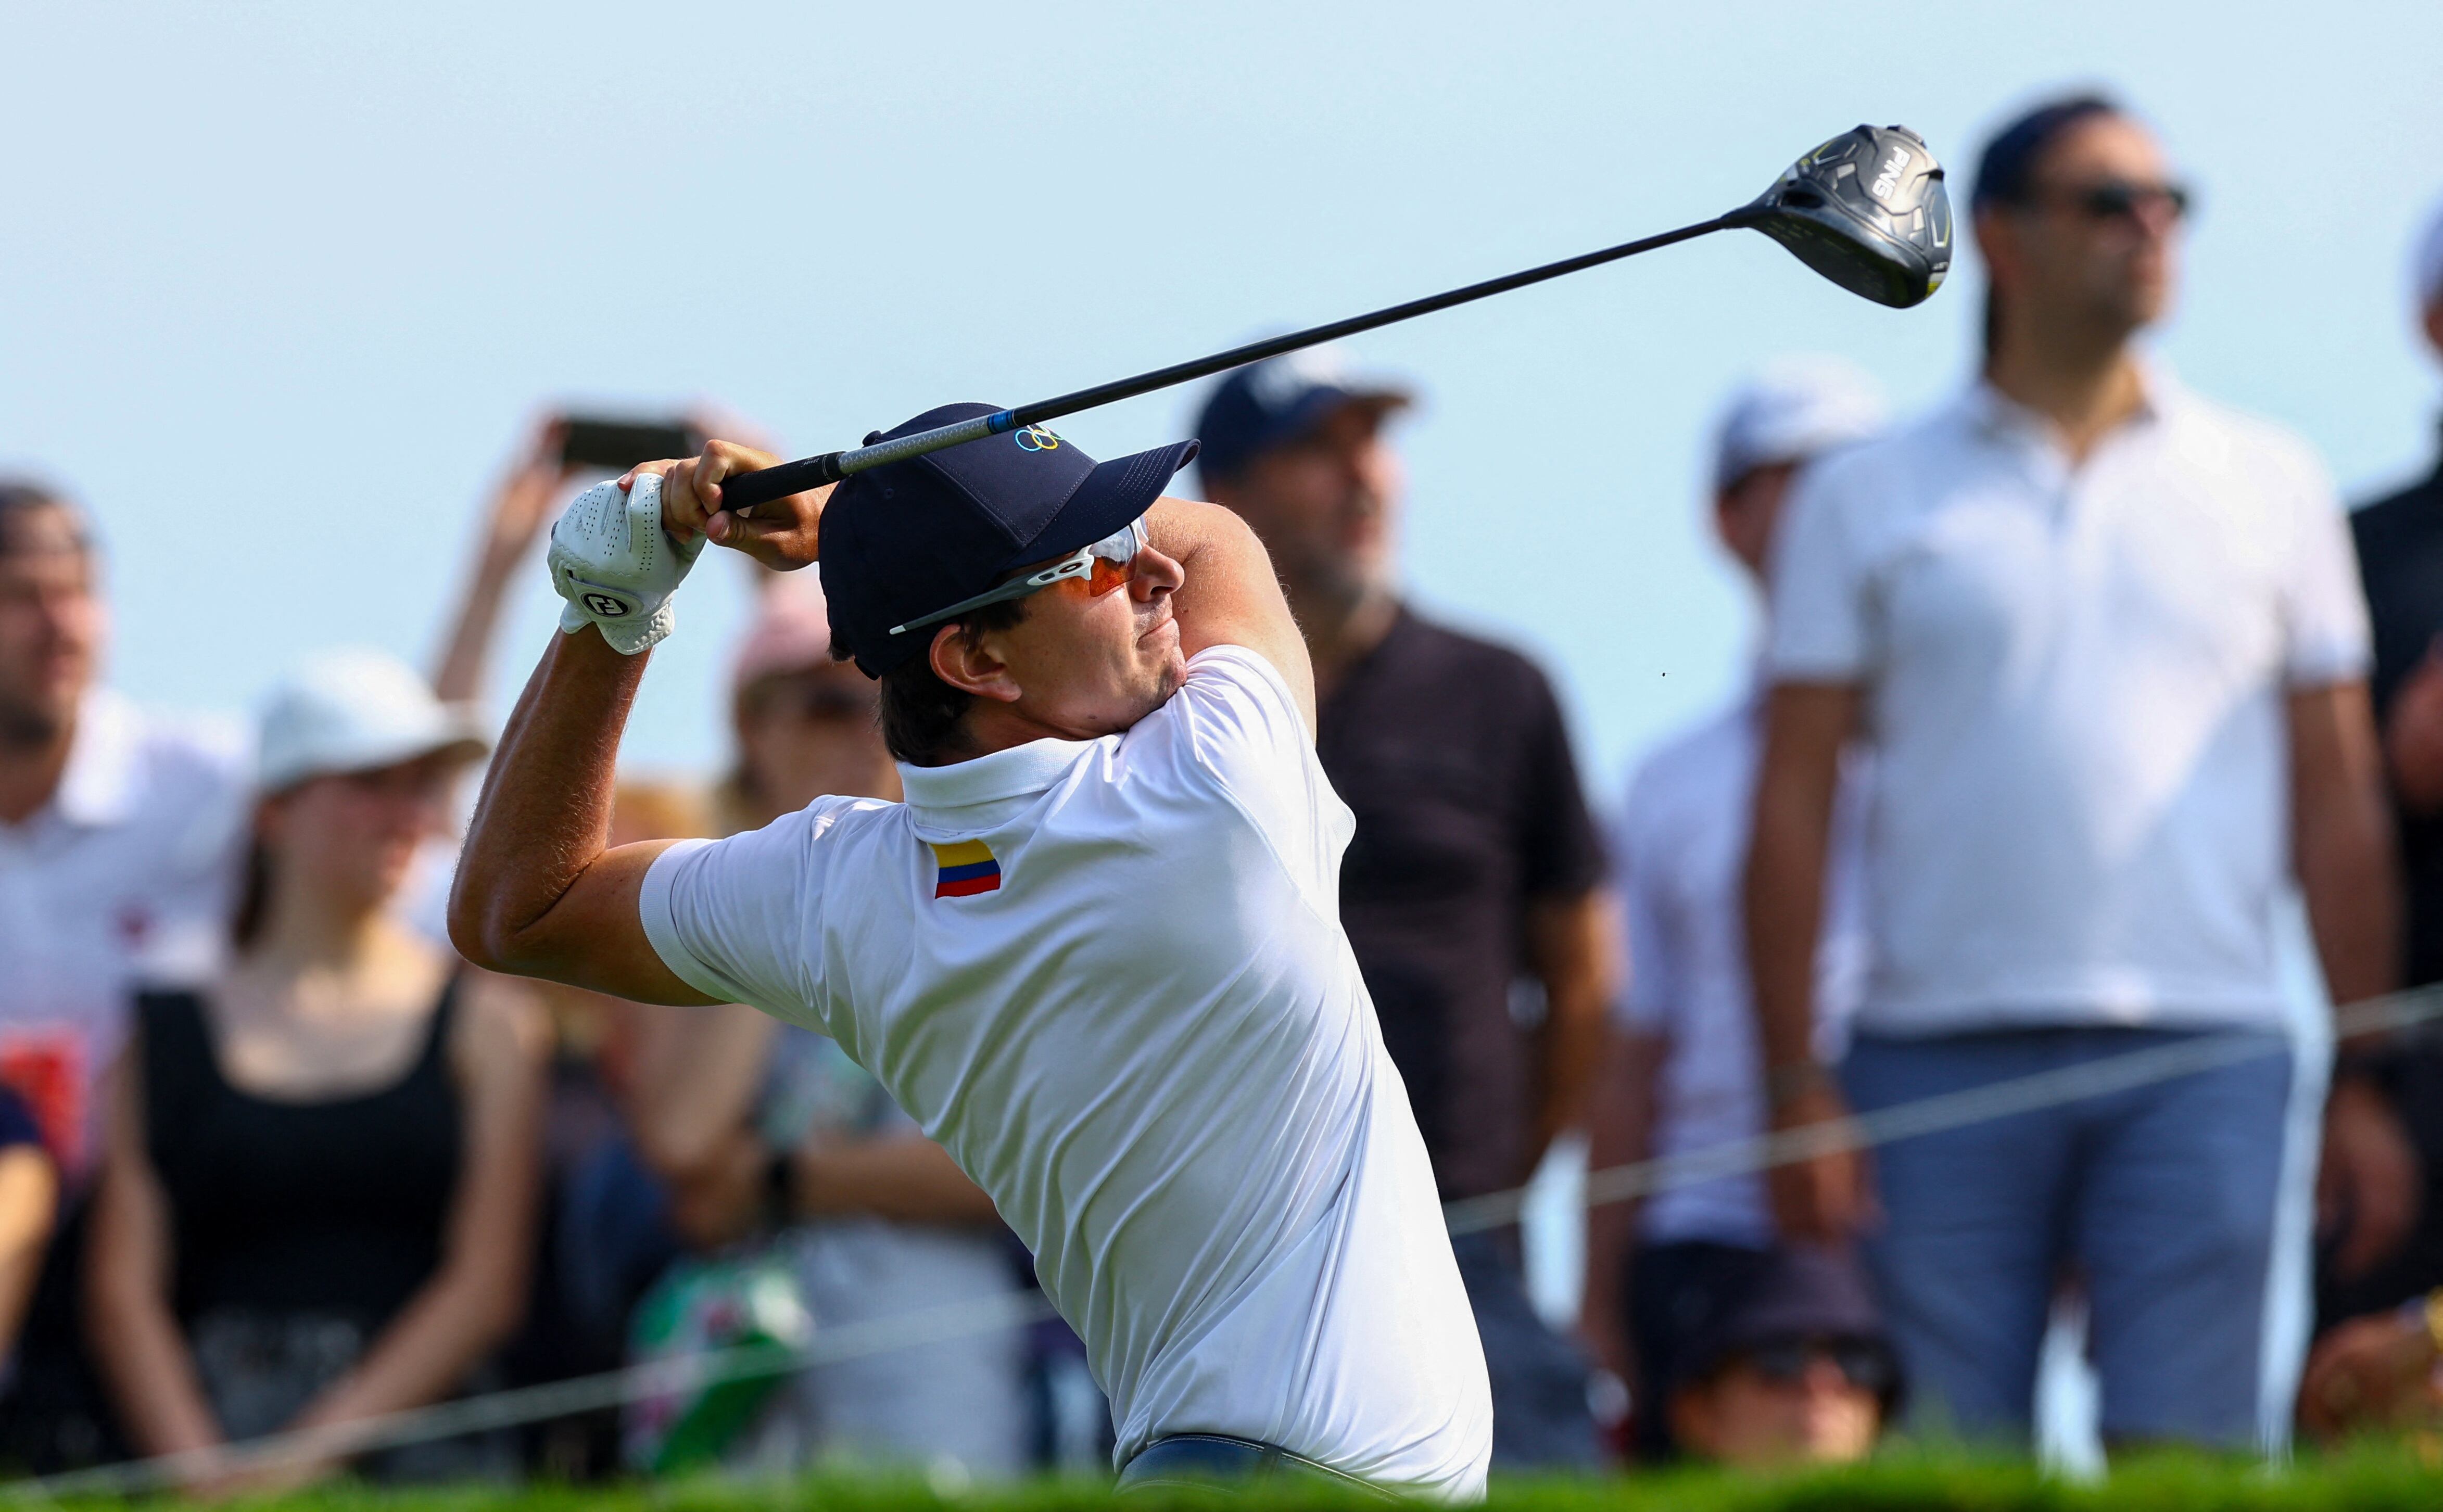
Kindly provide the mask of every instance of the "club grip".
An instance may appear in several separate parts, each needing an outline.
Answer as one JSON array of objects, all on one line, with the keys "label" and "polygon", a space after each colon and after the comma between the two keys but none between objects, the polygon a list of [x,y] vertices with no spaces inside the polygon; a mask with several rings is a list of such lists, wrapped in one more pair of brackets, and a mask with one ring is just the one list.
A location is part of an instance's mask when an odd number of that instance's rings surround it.
[{"label": "club grip", "polygon": [[789,462],[768,468],[731,476],[721,483],[723,509],[733,512],[839,481],[844,475],[837,465],[840,453],[834,452]]}]

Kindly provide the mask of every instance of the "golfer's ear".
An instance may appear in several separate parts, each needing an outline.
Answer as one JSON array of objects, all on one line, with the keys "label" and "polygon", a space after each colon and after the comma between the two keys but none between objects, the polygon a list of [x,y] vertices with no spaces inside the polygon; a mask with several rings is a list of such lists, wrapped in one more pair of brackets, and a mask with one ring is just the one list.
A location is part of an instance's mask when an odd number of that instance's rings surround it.
[{"label": "golfer's ear", "polygon": [[1004,702],[1015,702],[1022,693],[1014,676],[990,647],[990,637],[972,634],[965,627],[953,624],[939,628],[928,652],[932,670],[947,686],[979,697]]}]

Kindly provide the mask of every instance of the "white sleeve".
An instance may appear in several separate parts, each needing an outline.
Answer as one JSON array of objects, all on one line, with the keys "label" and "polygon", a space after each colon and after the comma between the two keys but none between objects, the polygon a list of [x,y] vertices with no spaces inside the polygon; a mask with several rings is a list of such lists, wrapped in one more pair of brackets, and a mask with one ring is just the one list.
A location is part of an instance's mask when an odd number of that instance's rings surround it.
[{"label": "white sleeve", "polygon": [[1872,647],[1869,632],[1866,573],[1849,531],[1844,486],[1852,470],[1834,464],[1803,469],[1795,482],[1773,550],[1770,567],[1770,621],[1766,658],[1768,674],[1773,682],[1854,683],[1871,671]]},{"label": "white sleeve", "polygon": [[2282,593],[2286,680],[2294,687],[2316,687],[2365,678],[2372,659],[2368,614],[2347,519],[2322,463],[2301,444],[2298,457],[2294,549],[2285,554]]},{"label": "white sleeve", "polygon": [[1168,706],[1136,727],[1151,736],[1148,725],[1169,730],[1176,738],[1175,756],[1193,766],[1203,782],[1217,786],[1258,829],[1317,906],[1336,916],[1338,861],[1353,831],[1353,817],[1332,787],[1314,752],[1313,738],[1286,683],[1268,660],[1247,648],[1218,645],[1190,660],[1187,680]]},{"label": "white sleeve", "polygon": [[783,816],[762,829],[714,842],[686,840],[656,858],[640,888],[640,917],[646,936],[664,963],[684,981],[711,997],[751,1006],[796,1023],[817,1027],[816,839],[826,820],[821,806]]},{"label": "white sleeve", "polygon": [[1615,850],[1616,877],[1624,916],[1628,965],[1626,979],[1614,1007],[1614,1022],[1622,1029],[1647,1034],[1666,1033],[1679,975],[1666,907],[1660,883],[1660,860],[1651,846],[1640,844],[1642,783],[1632,786],[1629,806],[1619,829]]}]

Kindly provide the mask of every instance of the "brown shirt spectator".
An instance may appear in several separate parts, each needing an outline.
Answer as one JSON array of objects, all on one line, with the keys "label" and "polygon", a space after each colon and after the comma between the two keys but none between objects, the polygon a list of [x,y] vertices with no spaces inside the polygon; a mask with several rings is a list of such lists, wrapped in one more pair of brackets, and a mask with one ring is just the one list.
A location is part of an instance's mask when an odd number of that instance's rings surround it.
[{"label": "brown shirt spectator", "polygon": [[[1446,1199],[1520,1185],[1558,1133],[1581,1123],[1606,1047],[1606,1011],[1619,975],[1618,945],[1600,855],[1554,697],[1539,670],[1518,654],[1433,624],[1403,606],[1393,565],[1403,471],[1383,429],[1411,397],[1399,385],[1349,380],[1326,348],[1240,368],[1213,390],[1198,424],[1202,478],[1213,500],[1240,514],[1263,540],[1309,647],[1319,700],[1318,756],[1357,823],[1341,876],[1342,920]],[[1543,1323],[1527,1298],[1516,1229],[1457,1235],[1454,1245],[1491,1375],[1497,1468],[1585,1467],[1597,1459],[1583,1356]]]},{"label": "brown shirt spectator", "polygon": [[1603,879],[1601,845],[1583,795],[1560,709],[1542,672],[1513,650],[1443,628],[1403,607],[1381,643],[1350,667],[1321,709],[1317,750],[1335,788],[1357,814],[1356,833],[1342,867],[1342,917],[1446,1197],[1469,1196],[1523,1183],[1542,1153],[1536,1131],[1541,1075],[1534,1036],[1513,993],[1529,971],[1523,923],[1528,900],[1585,896]]}]

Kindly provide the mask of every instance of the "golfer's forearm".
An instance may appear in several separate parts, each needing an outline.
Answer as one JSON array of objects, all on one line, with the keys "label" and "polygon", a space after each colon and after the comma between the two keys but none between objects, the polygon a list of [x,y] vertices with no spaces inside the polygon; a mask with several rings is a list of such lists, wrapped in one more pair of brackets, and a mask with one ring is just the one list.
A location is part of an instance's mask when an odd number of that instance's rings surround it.
[{"label": "golfer's forearm", "polygon": [[1153,546],[1181,562],[1185,581],[1170,599],[1183,648],[1190,657],[1214,645],[1233,645],[1251,649],[1272,664],[1289,685],[1311,732],[1315,722],[1313,673],[1307,648],[1264,546],[1241,519],[1219,505],[1163,497],[1148,513],[1147,520]]},{"label": "golfer's forearm", "polygon": [[450,923],[453,941],[470,960],[492,969],[518,973],[545,952],[536,929],[605,847],[610,827],[619,738],[650,655],[621,656],[590,628],[574,634],[557,634],[504,729],[462,856],[450,902]]}]

